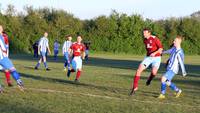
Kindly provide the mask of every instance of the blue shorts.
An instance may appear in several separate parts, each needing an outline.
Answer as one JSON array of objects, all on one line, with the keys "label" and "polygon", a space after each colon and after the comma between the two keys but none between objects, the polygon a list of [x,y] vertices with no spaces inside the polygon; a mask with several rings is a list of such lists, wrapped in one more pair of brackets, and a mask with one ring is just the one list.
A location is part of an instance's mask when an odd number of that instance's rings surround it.
[{"label": "blue shorts", "polygon": [[41,51],[40,53],[41,57],[46,57],[46,54],[48,53],[44,52]]},{"label": "blue shorts", "polygon": [[8,57],[4,57],[4,58],[0,60],[0,65],[4,68],[2,69],[6,69],[11,70],[9,69],[14,68],[13,64],[9,58]]},{"label": "blue shorts", "polygon": [[68,52],[65,52],[64,55],[64,59],[66,60],[70,60]]},{"label": "blue shorts", "polygon": [[54,50],[54,54],[56,55],[60,52],[58,50]]},{"label": "blue shorts", "polygon": [[147,69],[151,64],[152,67],[156,67],[158,69],[160,66],[161,61],[161,57],[160,56],[158,57],[152,57],[148,56],[146,57],[145,57],[141,64],[143,64]]},{"label": "blue shorts", "polygon": [[162,76],[166,77],[170,82],[172,79],[175,75],[175,73],[171,70],[169,70]]}]

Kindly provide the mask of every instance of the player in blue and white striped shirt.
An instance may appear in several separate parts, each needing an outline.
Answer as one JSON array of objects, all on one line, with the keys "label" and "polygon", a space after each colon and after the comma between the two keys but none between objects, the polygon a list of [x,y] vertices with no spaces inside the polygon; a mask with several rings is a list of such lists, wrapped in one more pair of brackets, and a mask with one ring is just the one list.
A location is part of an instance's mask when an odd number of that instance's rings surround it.
[{"label": "player in blue and white striped shirt", "polygon": [[49,33],[45,32],[43,37],[40,39],[38,47],[38,55],[39,53],[41,57],[38,62],[36,66],[35,65],[35,69],[39,69],[38,68],[43,60],[44,64],[44,65],[47,71],[49,71],[50,70],[47,65],[46,58],[46,54],[48,49],[48,53],[51,54],[51,50],[50,52],[47,36],[48,38],[48,34]]},{"label": "player in blue and white striped shirt", "polygon": [[69,71],[70,69],[70,63],[71,61],[69,56],[70,56],[69,52],[68,52],[70,47],[71,47],[72,43],[71,39],[72,41],[72,36],[70,35],[68,35],[64,38],[66,38],[66,40],[63,45],[63,48],[62,49],[65,61],[64,66],[64,71],[66,71],[66,65],[68,68]]},{"label": "player in blue and white striped shirt", "polygon": [[[18,73],[10,59],[8,57],[8,50],[4,41],[3,36],[3,28],[1,24],[0,26],[0,67],[1,65],[3,69],[8,70],[9,70],[9,71],[14,79],[16,80],[17,84],[21,91],[25,90],[24,89],[22,81],[21,81],[19,73]],[[3,91],[1,85],[0,86],[0,93]]]},{"label": "player in blue and white striped shirt", "polygon": [[182,90],[178,88],[175,84],[171,82],[174,76],[178,73],[179,69],[179,64],[180,66],[182,71],[182,75],[185,76],[186,76],[186,72],[184,64],[184,53],[182,48],[181,47],[182,38],[181,36],[177,36],[174,40],[174,46],[170,49],[166,51],[163,52],[163,54],[167,54],[166,53],[170,54],[170,56],[167,67],[167,72],[162,76],[161,81],[161,93],[158,98],[163,99],[165,98],[166,88],[168,85],[172,90],[176,91],[176,98],[179,97],[182,92]]}]

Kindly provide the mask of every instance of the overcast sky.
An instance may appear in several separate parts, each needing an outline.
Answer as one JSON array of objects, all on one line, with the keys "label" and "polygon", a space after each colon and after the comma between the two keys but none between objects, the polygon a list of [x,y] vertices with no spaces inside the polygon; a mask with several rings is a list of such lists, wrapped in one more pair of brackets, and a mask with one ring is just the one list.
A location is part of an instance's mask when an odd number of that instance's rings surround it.
[{"label": "overcast sky", "polygon": [[79,18],[82,19],[90,19],[96,17],[100,15],[109,15],[113,9],[121,13],[125,13],[129,15],[134,14],[139,14],[143,16],[144,18],[157,19],[164,19],[170,17],[178,17],[187,16],[194,12],[200,10],[200,0],[0,0],[1,7],[2,11],[6,9],[8,4],[11,4],[15,6],[15,8],[19,13],[19,11],[23,11],[23,9],[25,5],[32,6],[35,8],[40,8],[47,7],[51,8],[62,9],[74,14],[74,16]]}]

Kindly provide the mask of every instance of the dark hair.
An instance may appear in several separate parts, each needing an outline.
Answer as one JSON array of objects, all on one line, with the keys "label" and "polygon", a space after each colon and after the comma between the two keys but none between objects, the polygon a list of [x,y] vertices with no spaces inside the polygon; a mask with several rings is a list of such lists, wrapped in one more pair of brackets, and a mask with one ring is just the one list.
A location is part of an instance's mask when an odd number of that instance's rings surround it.
[{"label": "dark hair", "polygon": [[64,37],[66,38],[71,37],[73,37],[69,34]]},{"label": "dark hair", "polygon": [[79,34],[78,36],[77,34],[77,37],[81,37],[83,40],[83,36]]},{"label": "dark hair", "polygon": [[146,31],[150,32],[152,31],[148,28],[144,28],[143,31]]}]

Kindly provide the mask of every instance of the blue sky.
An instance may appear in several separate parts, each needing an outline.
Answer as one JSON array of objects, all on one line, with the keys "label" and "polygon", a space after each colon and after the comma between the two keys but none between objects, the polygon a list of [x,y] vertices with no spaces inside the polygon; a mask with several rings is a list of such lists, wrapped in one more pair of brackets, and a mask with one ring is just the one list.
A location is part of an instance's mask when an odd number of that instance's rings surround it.
[{"label": "blue sky", "polygon": [[200,0],[0,0],[1,7],[0,8],[4,11],[9,3],[10,4],[14,5],[18,12],[23,10],[23,9],[25,5],[32,6],[35,8],[49,7],[51,8],[62,9],[74,14],[75,17],[79,17],[81,19],[89,19],[94,18],[100,15],[108,15],[110,14],[112,9],[114,9],[118,12],[123,13],[125,13],[129,15],[134,14],[141,14],[144,18],[157,19],[164,19],[170,17],[178,17],[185,16],[189,15],[194,12],[200,10]]}]

